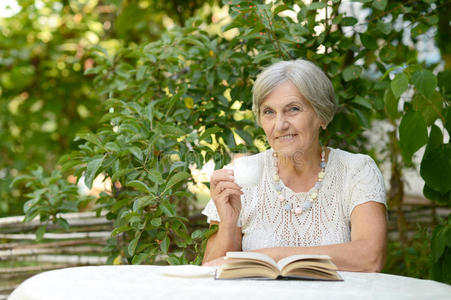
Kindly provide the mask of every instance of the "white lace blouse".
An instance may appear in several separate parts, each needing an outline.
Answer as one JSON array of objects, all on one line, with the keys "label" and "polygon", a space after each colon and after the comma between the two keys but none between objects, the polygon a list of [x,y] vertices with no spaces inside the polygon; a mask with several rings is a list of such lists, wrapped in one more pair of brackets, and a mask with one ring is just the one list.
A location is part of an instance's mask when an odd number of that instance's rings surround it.
[{"label": "white lace blouse", "polygon": [[[291,247],[316,246],[349,242],[351,238],[350,217],[355,206],[370,201],[382,203],[386,206],[384,182],[382,175],[375,163],[369,156],[361,154],[353,154],[342,150],[330,148],[330,152],[322,185],[311,209],[299,215],[295,215],[283,208],[284,204],[278,200],[273,179],[275,168],[271,149],[255,155],[261,155],[264,162],[263,172],[260,182],[251,188],[243,188],[244,193],[241,197],[242,207],[238,222],[243,235],[242,244],[242,251],[248,251],[261,248],[278,247],[286,246]],[[309,192],[302,192],[296,193],[283,185],[285,192],[285,197],[289,202],[302,204],[308,197]],[[211,199],[202,212],[208,218],[208,222],[220,220],[214,203]]]}]

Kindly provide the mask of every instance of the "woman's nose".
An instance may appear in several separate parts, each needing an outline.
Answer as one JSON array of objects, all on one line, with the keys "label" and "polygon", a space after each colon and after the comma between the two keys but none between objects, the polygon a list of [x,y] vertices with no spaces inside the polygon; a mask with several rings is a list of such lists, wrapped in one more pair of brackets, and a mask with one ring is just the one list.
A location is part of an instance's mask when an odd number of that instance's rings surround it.
[{"label": "woman's nose", "polygon": [[276,130],[278,131],[282,131],[288,128],[288,123],[286,119],[282,114],[280,117],[279,115],[276,121]]}]

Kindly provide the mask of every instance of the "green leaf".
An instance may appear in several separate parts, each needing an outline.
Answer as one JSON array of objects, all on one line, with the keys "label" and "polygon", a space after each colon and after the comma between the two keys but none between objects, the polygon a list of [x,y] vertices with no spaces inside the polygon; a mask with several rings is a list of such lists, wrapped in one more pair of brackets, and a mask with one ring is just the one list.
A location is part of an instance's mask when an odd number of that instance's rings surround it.
[{"label": "green leaf", "polygon": [[443,99],[441,95],[436,91],[434,91],[431,97],[427,98],[419,93],[415,95],[412,101],[413,106],[415,110],[421,112],[422,115],[427,125],[428,126],[432,125],[436,120],[442,114],[443,108]]},{"label": "green leaf", "polygon": [[203,234],[202,230],[196,229],[198,230],[196,230],[191,234],[191,238],[193,239],[197,239],[202,237],[203,235]]},{"label": "green leaf", "polygon": [[162,125],[161,128],[163,135],[173,137],[177,137],[184,136],[185,134],[185,132],[181,129],[178,127],[171,125]]},{"label": "green leaf", "polygon": [[449,134],[451,135],[451,106],[448,106],[448,107],[444,114],[445,118],[445,127]]},{"label": "green leaf", "polygon": [[172,163],[169,170],[170,173],[174,170],[178,168],[184,168],[184,170],[187,166],[187,162],[185,161],[176,161]]},{"label": "green leaf", "polygon": [[70,226],[66,219],[62,218],[56,218],[56,224],[57,224],[62,228],[67,231],[68,229],[69,231]]},{"label": "green leaf", "polygon": [[77,140],[83,139],[88,141],[99,146],[101,146],[99,139],[95,134],[88,132],[82,132],[77,134],[75,139],[73,140],[75,141],[79,141]]},{"label": "green leaf", "polygon": [[153,195],[149,196],[147,196],[141,197],[135,200],[133,206],[133,211],[137,211],[148,205],[153,204],[153,205],[156,204],[156,197]]},{"label": "green leaf", "polygon": [[148,69],[148,66],[146,65],[142,66],[141,65],[138,69],[138,71],[136,75],[136,79],[139,81],[143,79]]},{"label": "green leaf", "polygon": [[139,254],[134,256],[132,260],[132,264],[134,265],[138,265],[142,263],[145,259],[147,259],[149,255],[146,253],[139,253]]},{"label": "green leaf", "polygon": [[422,177],[430,188],[434,189],[442,194],[446,193],[451,190],[450,180],[451,176],[451,144],[444,144],[434,149],[429,151],[423,158],[420,168],[420,173]]},{"label": "green leaf", "polygon": [[380,59],[384,62],[387,63],[391,62],[396,56],[396,51],[393,47],[389,46],[385,46],[387,47],[382,48],[379,54]]},{"label": "green leaf", "polygon": [[411,33],[412,37],[416,37],[427,32],[430,27],[428,25],[421,23],[419,24],[413,28],[412,27]]},{"label": "green leaf", "polygon": [[428,143],[425,150],[424,157],[430,152],[438,147],[443,144],[443,135],[441,129],[435,124],[431,126],[431,131],[430,131]]},{"label": "green leaf", "polygon": [[404,159],[407,163],[411,163],[411,158],[414,153],[424,145],[428,142],[428,135],[426,123],[420,113],[412,111],[406,113],[403,117],[400,124],[399,131],[400,145],[402,154]]},{"label": "green leaf", "polygon": [[27,181],[31,181],[33,178],[32,176],[26,175],[19,175],[21,176],[16,176],[11,182],[9,186],[9,188],[12,188],[20,183]]},{"label": "green leaf", "polygon": [[160,248],[163,254],[167,254],[168,252],[169,247],[170,243],[170,241],[169,237],[166,236],[162,241],[160,244]]},{"label": "green leaf", "polygon": [[438,261],[441,257],[446,247],[447,241],[446,231],[447,231],[447,225],[437,226],[436,228],[433,232],[433,233],[431,241],[431,252],[434,262],[438,262]]},{"label": "green leaf", "polygon": [[367,117],[361,110],[356,107],[351,107],[351,110],[354,112],[360,123],[364,128],[369,128],[370,124],[369,125],[369,121]]},{"label": "green leaf", "polygon": [[135,252],[137,244],[138,244],[140,237],[140,235],[139,235],[131,241],[128,246],[128,252],[130,256],[133,256]]},{"label": "green leaf", "polygon": [[274,10],[273,15],[276,15],[281,12],[287,10],[294,10],[291,7],[285,4],[284,4],[277,6]]},{"label": "green leaf", "polygon": [[220,104],[225,107],[228,107],[229,105],[229,100],[225,97],[222,95],[217,95],[217,99],[219,100],[219,104]]},{"label": "green leaf", "polygon": [[205,49],[205,46],[199,39],[191,37],[185,37],[182,41],[188,44],[190,44],[196,46],[197,46],[202,49]]},{"label": "green leaf", "polygon": [[391,83],[391,87],[393,94],[396,98],[399,98],[404,91],[408,88],[408,79],[407,75],[403,73],[398,73],[392,81]]},{"label": "green leaf", "polygon": [[153,218],[151,221],[151,225],[155,226],[156,227],[160,227],[162,223],[162,221],[160,217],[156,218]]},{"label": "green leaf", "polygon": [[442,194],[429,187],[426,183],[423,188],[423,193],[425,197],[435,202],[440,205],[444,205],[449,206],[451,205],[451,192],[448,192],[444,194]]},{"label": "green leaf", "polygon": [[415,86],[422,94],[428,98],[431,97],[437,86],[437,78],[431,71],[427,70],[419,70],[421,71],[414,72],[412,76],[412,81]]},{"label": "green leaf", "polygon": [[352,65],[344,69],[342,76],[345,81],[348,81],[359,78],[360,75],[362,70],[360,66]]},{"label": "green leaf", "polygon": [[149,179],[153,182],[159,185],[160,184],[162,184],[164,182],[161,174],[157,169],[149,169],[147,173]]},{"label": "green leaf", "polygon": [[424,16],[425,19],[428,24],[433,25],[437,24],[439,20],[439,17],[438,16],[434,14],[435,15]]},{"label": "green leaf", "polygon": [[46,231],[46,225],[42,225],[37,229],[36,234],[36,239],[37,241],[41,241],[42,240],[44,235]]},{"label": "green leaf", "polygon": [[151,191],[149,187],[143,182],[139,180],[133,180],[131,181],[126,183],[126,186],[133,187],[140,191],[147,193],[151,193]]},{"label": "green leaf", "polygon": [[364,98],[360,96],[356,96],[353,100],[352,102],[358,104],[363,107],[370,109],[372,109],[372,106],[370,101],[369,100]]},{"label": "green leaf", "polygon": [[246,131],[245,130],[235,129],[236,133],[245,141],[248,146],[250,146],[254,145],[253,137]]},{"label": "green leaf", "polygon": [[133,146],[129,148],[128,149],[132,155],[140,161],[144,160],[143,159],[143,153],[141,149],[135,146]]},{"label": "green leaf", "polygon": [[120,148],[116,143],[112,142],[109,142],[105,144],[105,148],[110,151],[117,152],[121,151],[120,150]]},{"label": "green leaf", "polygon": [[446,94],[451,92],[451,69],[449,70],[445,70],[441,72],[438,73],[438,84],[443,94]]},{"label": "green leaf", "polygon": [[132,172],[136,169],[133,168],[127,168],[125,169],[121,169],[114,173],[111,179],[112,182],[116,182],[119,178]]},{"label": "green leaf", "polygon": [[393,94],[392,90],[391,89],[387,89],[384,96],[385,110],[388,116],[391,120],[396,120],[399,116],[400,115],[398,111],[398,104],[399,98],[396,98]]},{"label": "green leaf", "polygon": [[180,262],[179,258],[174,255],[172,255],[167,258],[167,262],[171,265],[180,265]]},{"label": "green leaf", "polygon": [[370,36],[366,34],[362,33],[359,34],[360,38],[360,39],[364,47],[368,48],[366,49],[374,50],[378,48],[378,46],[376,38],[374,36]]},{"label": "green leaf", "polygon": [[184,172],[179,172],[175,174],[168,180],[167,184],[163,193],[165,192],[173,186],[182,181],[186,179],[191,177],[192,176],[188,173],[183,171]]},{"label": "green leaf", "polygon": [[174,206],[168,200],[165,200],[161,201],[159,206],[163,213],[168,216],[171,217],[175,217],[176,214]]},{"label": "green leaf", "polygon": [[372,3],[372,5],[375,9],[383,11],[386,8],[387,4],[388,1],[386,0],[374,0]]},{"label": "green leaf", "polygon": [[113,231],[111,233],[111,237],[114,237],[123,232],[124,232],[128,231],[132,229],[133,228],[127,225],[123,225],[125,226],[121,226],[113,229]]},{"label": "green leaf", "polygon": [[356,18],[352,17],[344,17],[341,21],[341,23],[340,21],[341,26],[352,26],[356,24],[357,24],[358,20]]},{"label": "green leaf", "polygon": [[209,137],[213,134],[214,134],[218,132],[222,131],[222,128],[221,128],[217,126],[212,126],[214,127],[207,128],[204,132],[199,138],[199,140],[204,140]]},{"label": "green leaf", "polygon": [[84,181],[87,187],[91,190],[93,181],[95,178],[98,170],[102,164],[104,158],[103,156],[99,158],[92,159],[87,165],[85,176],[85,180]]},{"label": "green leaf", "polygon": [[[377,30],[385,35],[387,35],[392,31],[393,27],[391,22],[384,22],[383,20],[379,20],[377,23],[376,28]],[[393,49],[393,53],[395,50],[396,49]],[[385,49],[386,47],[382,48]],[[395,53],[392,54],[395,55]]]},{"label": "green leaf", "polygon": [[274,51],[261,51],[259,54],[254,57],[253,61],[258,64],[260,63],[264,64],[265,63],[261,63],[266,60],[270,61],[270,59],[274,57],[276,52]]}]

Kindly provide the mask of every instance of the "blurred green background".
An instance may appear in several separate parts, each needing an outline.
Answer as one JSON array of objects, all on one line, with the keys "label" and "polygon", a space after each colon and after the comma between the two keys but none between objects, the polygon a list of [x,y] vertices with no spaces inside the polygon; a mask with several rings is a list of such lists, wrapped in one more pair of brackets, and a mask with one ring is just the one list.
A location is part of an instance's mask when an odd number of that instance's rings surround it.
[{"label": "blurred green background", "polygon": [[[119,257],[128,263],[151,263],[158,253],[169,254],[168,263],[198,263],[202,253],[201,242],[209,234],[205,226],[192,220],[208,198],[208,176],[199,171],[211,159],[217,168],[229,162],[234,153],[262,151],[267,145],[251,114],[251,87],[256,74],[265,66],[280,59],[306,58],[313,61],[325,70],[333,82],[340,105],[336,118],[321,138],[330,146],[370,154],[382,165],[386,165],[387,194],[395,236],[390,243],[385,272],[449,282],[451,262],[451,218],[433,218],[429,223],[411,221],[404,211],[406,172],[421,173],[424,199],[448,213],[451,201],[450,101],[451,59],[449,1],[236,1],[67,0],[23,1],[3,0],[0,4],[0,216],[26,215],[28,221],[39,215],[42,222],[56,222],[58,213],[88,209],[106,211],[115,224],[110,251],[110,263]],[[73,183],[82,182],[90,189],[99,173],[108,181],[96,202],[82,199]],[[367,133],[383,124],[378,143],[373,143]],[[117,235],[124,235],[125,244],[114,244]]]}]

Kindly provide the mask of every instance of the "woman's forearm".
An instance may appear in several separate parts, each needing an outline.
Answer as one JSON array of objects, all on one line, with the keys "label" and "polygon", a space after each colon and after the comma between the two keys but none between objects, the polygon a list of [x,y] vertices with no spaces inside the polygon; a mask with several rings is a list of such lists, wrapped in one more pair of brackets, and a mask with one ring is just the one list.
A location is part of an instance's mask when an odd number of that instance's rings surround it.
[{"label": "woman's forearm", "polygon": [[226,252],[231,251],[241,251],[242,247],[242,237],[241,228],[236,226],[227,226],[219,224],[218,231],[214,235],[209,238],[203,260],[203,263],[205,263],[220,257],[225,256]]},{"label": "woman's forearm", "polygon": [[298,254],[318,254],[329,255],[334,263],[341,271],[375,272],[380,272],[383,267],[385,260],[385,245],[371,245],[368,241],[362,240],[359,240],[346,243],[322,246],[308,247],[284,247],[266,248],[255,250],[256,252],[260,252],[268,255],[277,261],[285,257]]}]

